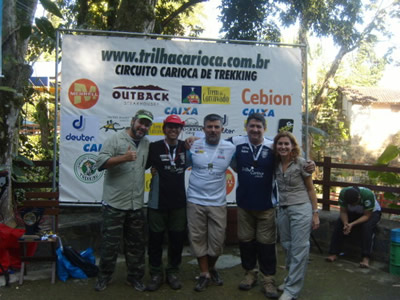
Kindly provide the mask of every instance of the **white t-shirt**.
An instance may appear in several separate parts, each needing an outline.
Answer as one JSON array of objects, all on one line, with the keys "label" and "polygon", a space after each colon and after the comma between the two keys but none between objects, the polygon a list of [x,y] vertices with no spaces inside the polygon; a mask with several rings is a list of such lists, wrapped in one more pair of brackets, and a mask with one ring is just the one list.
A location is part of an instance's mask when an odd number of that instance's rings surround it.
[{"label": "white t-shirt", "polygon": [[218,145],[211,145],[206,143],[204,137],[194,142],[189,152],[188,158],[189,162],[192,166],[192,170],[189,180],[189,185],[187,191],[187,201],[196,204],[206,206],[222,206],[226,204],[226,171],[230,164],[236,148],[233,144],[221,139]]}]

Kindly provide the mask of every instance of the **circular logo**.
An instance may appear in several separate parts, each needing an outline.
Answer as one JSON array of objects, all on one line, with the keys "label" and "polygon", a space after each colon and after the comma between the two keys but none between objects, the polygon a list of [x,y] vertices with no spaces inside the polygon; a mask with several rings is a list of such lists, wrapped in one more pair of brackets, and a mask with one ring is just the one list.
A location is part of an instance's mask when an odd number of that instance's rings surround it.
[{"label": "circular logo", "polygon": [[231,193],[235,186],[235,179],[234,175],[231,170],[228,169],[226,172],[226,193],[227,195]]},{"label": "circular logo", "polygon": [[69,88],[68,92],[68,96],[71,104],[80,109],[88,109],[95,105],[99,98],[99,90],[96,84],[92,81],[88,79],[79,79],[74,81]]},{"label": "circular logo", "polygon": [[85,183],[94,183],[98,181],[103,175],[104,171],[99,172],[98,170],[94,168],[97,156],[92,154],[84,154],[77,159],[74,165],[74,171],[77,178],[81,181]]}]

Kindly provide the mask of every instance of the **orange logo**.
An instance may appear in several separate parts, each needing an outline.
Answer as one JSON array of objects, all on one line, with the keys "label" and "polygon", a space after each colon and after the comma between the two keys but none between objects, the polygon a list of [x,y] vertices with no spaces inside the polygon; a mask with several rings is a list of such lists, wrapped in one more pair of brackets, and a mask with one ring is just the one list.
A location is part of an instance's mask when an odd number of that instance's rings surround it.
[{"label": "orange logo", "polygon": [[96,84],[92,81],[88,79],[80,79],[73,82],[70,87],[68,92],[68,96],[71,103],[76,107],[80,109],[88,109],[95,105],[99,98],[99,90]]},{"label": "orange logo", "polygon": [[231,193],[235,186],[235,178],[231,170],[228,169],[226,172],[226,193],[227,195]]}]

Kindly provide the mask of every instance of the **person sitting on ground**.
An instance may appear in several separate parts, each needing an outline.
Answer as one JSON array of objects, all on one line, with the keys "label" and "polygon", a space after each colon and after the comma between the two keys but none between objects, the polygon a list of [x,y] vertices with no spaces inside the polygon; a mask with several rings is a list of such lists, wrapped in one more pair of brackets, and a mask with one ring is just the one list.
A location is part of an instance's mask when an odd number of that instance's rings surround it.
[{"label": "person sitting on ground", "polygon": [[369,268],[369,262],[372,250],[374,230],[381,217],[381,209],[379,204],[376,200],[375,196],[372,191],[367,188],[361,187],[347,187],[342,189],[339,196],[340,216],[337,222],[332,235],[329,253],[330,254],[326,259],[327,261],[332,262],[336,261],[341,250],[343,238],[351,233],[354,226],[360,225],[362,230],[362,259],[360,263],[360,267],[365,268]]}]

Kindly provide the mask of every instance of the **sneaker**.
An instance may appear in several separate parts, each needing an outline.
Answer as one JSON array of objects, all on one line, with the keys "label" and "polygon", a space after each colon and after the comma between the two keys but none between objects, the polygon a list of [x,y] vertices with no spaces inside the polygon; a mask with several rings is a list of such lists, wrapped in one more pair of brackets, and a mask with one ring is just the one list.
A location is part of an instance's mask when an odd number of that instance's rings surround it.
[{"label": "sneaker", "polygon": [[265,295],[266,297],[275,299],[279,297],[279,295],[276,287],[275,286],[275,281],[273,277],[274,276],[264,276],[264,287],[263,285]]},{"label": "sneaker", "polygon": [[199,276],[197,283],[194,289],[195,291],[200,292],[204,291],[207,287],[209,283],[210,279],[210,278],[203,276]]},{"label": "sneaker", "polygon": [[98,278],[95,285],[94,289],[99,292],[104,290],[106,289],[108,284],[111,282],[111,278],[106,279]]},{"label": "sneaker", "polygon": [[167,277],[167,282],[172,289],[177,290],[182,288],[182,284],[179,278],[176,274],[168,274]]},{"label": "sneaker", "polygon": [[146,287],[144,283],[139,279],[133,279],[131,280],[127,280],[126,283],[127,284],[131,286],[136,290],[141,292],[146,291]]},{"label": "sneaker", "polygon": [[150,280],[148,284],[147,285],[147,290],[150,291],[155,291],[159,289],[163,283],[164,280],[162,274],[154,274],[156,275],[152,275]]},{"label": "sneaker", "polygon": [[249,290],[253,287],[254,287],[257,282],[257,272],[255,271],[247,271],[244,278],[240,283],[239,285],[239,289],[244,290]]},{"label": "sneaker", "polygon": [[296,299],[291,296],[291,295],[284,293],[280,296],[279,300],[294,300]]},{"label": "sneaker", "polygon": [[279,292],[283,292],[285,287],[285,284],[283,283],[277,287],[277,289]]},{"label": "sneaker", "polygon": [[218,286],[222,286],[223,285],[223,281],[216,269],[213,269],[209,270],[210,275],[211,279],[211,280],[214,284]]}]

